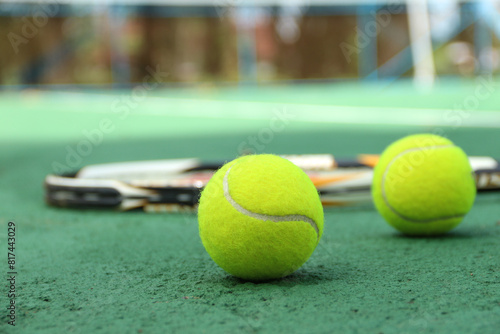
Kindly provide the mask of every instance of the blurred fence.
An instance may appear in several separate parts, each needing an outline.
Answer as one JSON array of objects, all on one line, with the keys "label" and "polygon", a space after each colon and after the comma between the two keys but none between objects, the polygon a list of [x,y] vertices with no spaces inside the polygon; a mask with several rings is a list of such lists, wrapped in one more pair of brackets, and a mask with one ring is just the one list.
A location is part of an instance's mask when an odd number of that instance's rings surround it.
[{"label": "blurred fence", "polygon": [[275,1],[271,0],[240,1],[236,0],[207,1],[195,0],[123,0],[115,1],[51,0],[31,2],[0,0],[0,84],[4,86],[47,85],[97,85],[124,86],[140,81],[155,67],[168,72],[168,81],[173,83],[226,82],[256,82],[280,80],[313,80],[350,79],[379,80],[413,76],[419,72],[440,76],[472,76],[484,73],[500,73],[500,1],[412,0],[408,1],[344,0]]}]

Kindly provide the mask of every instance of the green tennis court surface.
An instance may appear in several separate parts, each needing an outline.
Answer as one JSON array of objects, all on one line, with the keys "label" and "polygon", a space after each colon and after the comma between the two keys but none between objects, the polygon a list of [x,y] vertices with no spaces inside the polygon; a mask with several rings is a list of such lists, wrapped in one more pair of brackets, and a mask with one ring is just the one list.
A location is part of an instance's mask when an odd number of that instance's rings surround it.
[{"label": "green tennis court surface", "polygon": [[325,208],[325,232],[313,256],[299,271],[283,279],[257,285],[231,277],[213,263],[200,242],[195,214],[147,214],[140,212],[75,211],[48,207],[44,204],[42,184],[44,176],[59,169],[75,169],[89,164],[134,160],[197,157],[212,160],[233,158],[243,152],[284,154],[329,153],[348,158],[361,153],[379,153],[391,142],[411,133],[432,132],[447,136],[470,155],[485,155],[500,158],[500,122],[498,84],[486,81],[443,82],[430,92],[417,91],[407,82],[384,87],[349,83],[278,86],[145,90],[139,87],[107,94],[99,91],[83,93],[26,91],[0,93],[0,179],[2,270],[7,277],[7,222],[16,223],[16,327],[7,326],[7,282],[1,294],[2,321],[0,332],[11,333],[325,333],[338,332],[369,333],[460,332],[495,333],[500,326],[500,194],[479,194],[474,207],[459,227],[446,236],[437,238],[406,238],[393,231],[370,205],[353,208]]}]

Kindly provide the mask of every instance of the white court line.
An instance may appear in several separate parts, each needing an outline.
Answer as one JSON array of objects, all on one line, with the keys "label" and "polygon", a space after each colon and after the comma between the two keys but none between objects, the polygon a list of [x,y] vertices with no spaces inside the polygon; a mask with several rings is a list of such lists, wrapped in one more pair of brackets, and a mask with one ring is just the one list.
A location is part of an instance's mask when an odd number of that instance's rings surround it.
[{"label": "white court line", "polygon": [[[334,106],[324,105],[283,103],[223,100],[185,99],[154,97],[147,97],[134,108],[130,108],[130,114],[184,118],[232,119],[239,120],[270,120],[282,111],[291,117],[286,119],[292,122],[301,122],[321,124],[327,123],[332,124],[421,126],[465,127],[482,128],[500,128],[500,111],[484,111],[476,110],[468,111],[464,110],[464,114],[469,114],[469,116],[460,118],[458,110],[448,109],[423,109],[415,108]],[[82,108],[72,109],[73,112],[113,113],[111,102],[123,96],[119,95],[106,95],[101,97],[105,100],[109,100],[109,109],[96,108],[88,109]],[[65,94],[84,95],[84,93],[62,93]],[[95,101],[99,95],[95,95],[91,98]]]}]

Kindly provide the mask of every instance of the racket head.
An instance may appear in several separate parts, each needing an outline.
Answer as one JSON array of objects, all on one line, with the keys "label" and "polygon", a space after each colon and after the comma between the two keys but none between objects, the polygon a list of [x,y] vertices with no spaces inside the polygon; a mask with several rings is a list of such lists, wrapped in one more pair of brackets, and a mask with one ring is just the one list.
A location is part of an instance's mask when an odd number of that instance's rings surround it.
[{"label": "racket head", "polygon": [[80,209],[109,209],[121,211],[140,209],[147,211],[163,211],[172,212],[196,210],[197,205],[201,191],[214,172],[198,173],[192,175],[182,175],[175,178],[165,178],[161,179],[148,177],[145,173],[143,178],[138,178],[128,181],[113,179],[94,179],[55,175],[48,175],[45,179],[44,183],[46,203],[52,206]]},{"label": "racket head", "polygon": [[[203,162],[197,159],[169,159],[165,160],[125,162],[87,166],[76,172],[64,175],[48,175],[45,179],[45,199],[48,204],[54,206],[81,209],[111,209],[121,211],[141,209],[148,212],[177,212],[196,211],[201,191],[216,171],[225,162]],[[356,159],[335,160],[331,155],[317,155],[303,156],[287,156],[304,170],[309,176],[318,190],[324,206],[348,206],[371,203],[370,189],[373,176],[373,169],[370,165],[376,161],[376,156],[365,157],[363,163]],[[500,191],[500,165],[497,160],[489,157],[471,157],[470,161],[475,174],[478,191]]]}]

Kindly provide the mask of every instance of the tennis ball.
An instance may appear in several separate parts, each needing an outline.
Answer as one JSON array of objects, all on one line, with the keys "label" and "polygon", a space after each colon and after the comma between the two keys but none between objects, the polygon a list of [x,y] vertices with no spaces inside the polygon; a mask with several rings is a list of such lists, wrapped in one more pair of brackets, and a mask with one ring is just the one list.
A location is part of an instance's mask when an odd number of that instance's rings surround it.
[{"label": "tennis ball", "polygon": [[323,209],[317,190],[307,175],[298,167],[286,159],[272,155],[251,155],[238,158],[224,165],[211,179],[201,194],[198,211],[199,231],[203,245],[213,260],[228,273],[240,278],[253,281],[260,281],[283,277],[297,270],[311,256],[321,237],[324,223]]},{"label": "tennis ball", "polygon": [[475,199],[476,189],[472,170],[467,157],[463,150],[453,144],[450,140],[436,135],[425,134],[407,136],[391,144],[382,154],[379,162],[375,168],[372,187],[372,196],[377,209],[390,225],[407,235],[424,236],[443,234],[458,225],[471,208]]}]

